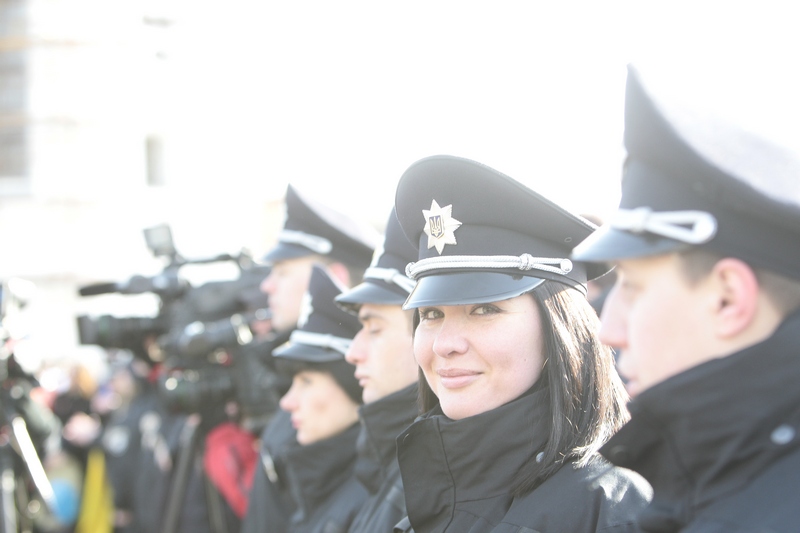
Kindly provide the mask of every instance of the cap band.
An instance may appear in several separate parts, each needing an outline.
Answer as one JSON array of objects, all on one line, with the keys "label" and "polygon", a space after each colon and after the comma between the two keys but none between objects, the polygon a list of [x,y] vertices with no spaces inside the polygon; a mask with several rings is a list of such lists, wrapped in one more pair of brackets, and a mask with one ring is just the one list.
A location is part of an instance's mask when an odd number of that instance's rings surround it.
[{"label": "cap band", "polygon": [[655,212],[648,207],[639,207],[634,209],[619,209],[610,221],[610,226],[616,229],[628,231],[637,234],[647,232],[689,244],[697,245],[709,242],[717,233],[717,220],[712,214],[702,211],[673,211]]},{"label": "cap band", "polygon": [[283,229],[279,235],[279,241],[284,243],[293,244],[298,244],[307,248],[321,255],[326,255],[331,252],[333,246],[330,240],[322,237],[295,230],[289,230]]},{"label": "cap band", "polygon": [[413,290],[415,283],[413,280],[400,273],[397,269],[377,267],[370,267],[365,272],[363,278],[383,281],[387,283],[396,285],[405,291],[409,293]]},{"label": "cap band", "polygon": [[491,256],[446,256],[425,258],[417,262],[409,263],[406,268],[406,273],[410,279],[416,279],[420,275],[431,270],[464,269],[489,269],[493,270],[515,268],[525,271],[532,270],[539,270],[564,275],[572,271],[573,266],[571,261],[566,258],[549,258],[535,257],[527,253],[519,256],[507,256],[503,255]]},{"label": "cap band", "polygon": [[323,334],[300,330],[296,330],[291,333],[290,342],[300,344],[334,350],[344,355],[348,350],[352,340],[328,334]]}]

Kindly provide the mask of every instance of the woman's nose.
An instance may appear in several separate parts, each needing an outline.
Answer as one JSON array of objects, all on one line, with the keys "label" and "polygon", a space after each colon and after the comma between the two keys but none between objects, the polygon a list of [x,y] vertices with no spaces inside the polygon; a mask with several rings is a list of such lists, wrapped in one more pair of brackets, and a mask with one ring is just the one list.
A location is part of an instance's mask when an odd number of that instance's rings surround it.
[{"label": "woman's nose", "polygon": [[296,408],[295,387],[291,386],[284,396],[281,397],[279,404],[280,408],[285,411],[290,412]]},{"label": "woman's nose", "polygon": [[469,344],[466,335],[466,328],[464,322],[456,318],[449,318],[445,317],[441,322],[440,328],[436,333],[433,344],[433,351],[437,356],[444,357],[449,357],[464,353],[468,350]]}]

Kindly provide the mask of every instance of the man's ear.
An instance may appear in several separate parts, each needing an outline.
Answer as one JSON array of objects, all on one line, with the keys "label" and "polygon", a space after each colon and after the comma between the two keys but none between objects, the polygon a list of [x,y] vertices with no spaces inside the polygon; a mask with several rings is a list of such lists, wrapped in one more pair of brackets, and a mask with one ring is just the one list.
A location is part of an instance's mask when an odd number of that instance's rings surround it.
[{"label": "man's ear", "polygon": [[339,262],[333,262],[329,264],[328,263],[327,267],[331,274],[339,281],[347,287],[352,287],[351,282],[349,269],[343,263]]},{"label": "man's ear", "polygon": [[743,333],[756,321],[759,304],[759,284],[755,273],[751,267],[743,261],[732,258],[724,258],[717,262],[713,268],[710,277],[717,295],[717,307],[715,316],[716,332],[718,337],[730,339]]}]

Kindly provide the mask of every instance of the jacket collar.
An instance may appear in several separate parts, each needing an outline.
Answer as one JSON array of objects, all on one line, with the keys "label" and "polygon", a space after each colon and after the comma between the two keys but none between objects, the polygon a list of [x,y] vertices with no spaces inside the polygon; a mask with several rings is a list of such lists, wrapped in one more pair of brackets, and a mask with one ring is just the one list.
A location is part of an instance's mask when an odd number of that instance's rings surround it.
[{"label": "jacket collar", "polygon": [[[526,462],[533,460],[537,453],[542,450],[549,435],[549,388],[543,387],[534,392],[486,413],[456,421],[450,419],[443,415],[433,416],[428,419],[437,425],[454,483],[459,489],[459,500],[479,499],[483,497],[510,492],[509,482]],[[530,425],[521,425],[523,420],[530,420]]]},{"label": "jacket collar", "polygon": [[359,429],[358,424],[354,424],[343,432],[333,437],[311,444],[303,446],[296,444],[289,449],[286,455],[286,468],[292,496],[298,506],[292,521],[301,522],[311,513],[335,490],[340,487],[352,476],[355,459],[355,442]]},{"label": "jacket collar", "polygon": [[[412,524],[447,524],[452,517],[457,502],[486,499],[506,495],[510,498],[513,487],[509,484],[543,447],[549,435],[549,387],[535,387],[532,392],[498,408],[475,416],[459,420],[452,420],[443,415],[438,408],[421,417],[398,437],[398,457],[406,494],[409,516]],[[426,471],[426,476],[418,476],[419,471]]]},{"label": "jacket collar", "polygon": [[639,395],[630,405],[631,419],[600,451],[613,464],[639,471],[654,487],[654,500],[648,512],[667,517],[676,523],[684,523],[691,519],[693,510],[745,485],[769,464],[800,446],[800,345],[800,312],[786,319],[769,339],[728,356],[709,361],[670,378]]},{"label": "jacket collar", "polygon": [[396,447],[396,437],[413,422],[418,413],[417,401],[418,385],[414,384],[376,401],[362,406],[359,411],[361,429],[357,442],[356,478],[372,493],[377,492],[397,460]]}]

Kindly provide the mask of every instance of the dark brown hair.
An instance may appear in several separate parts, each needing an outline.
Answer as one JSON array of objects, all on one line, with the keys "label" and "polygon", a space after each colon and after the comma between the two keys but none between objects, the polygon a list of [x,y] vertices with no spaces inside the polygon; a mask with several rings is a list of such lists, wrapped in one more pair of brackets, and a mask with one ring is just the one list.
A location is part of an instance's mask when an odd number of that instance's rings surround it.
[{"label": "dark brown hair", "polygon": [[[629,419],[626,404],[628,396],[616,370],[612,350],[599,342],[597,334],[600,319],[582,294],[560,283],[547,281],[530,291],[540,312],[546,362],[540,380],[546,380],[549,390],[552,419],[549,437],[538,459],[528,463],[515,480],[515,493],[522,494],[531,491],[552,475],[568,460],[579,466],[584,466],[597,456],[595,452]],[[439,404],[438,400],[420,371],[419,401],[422,412],[428,412]]]}]

